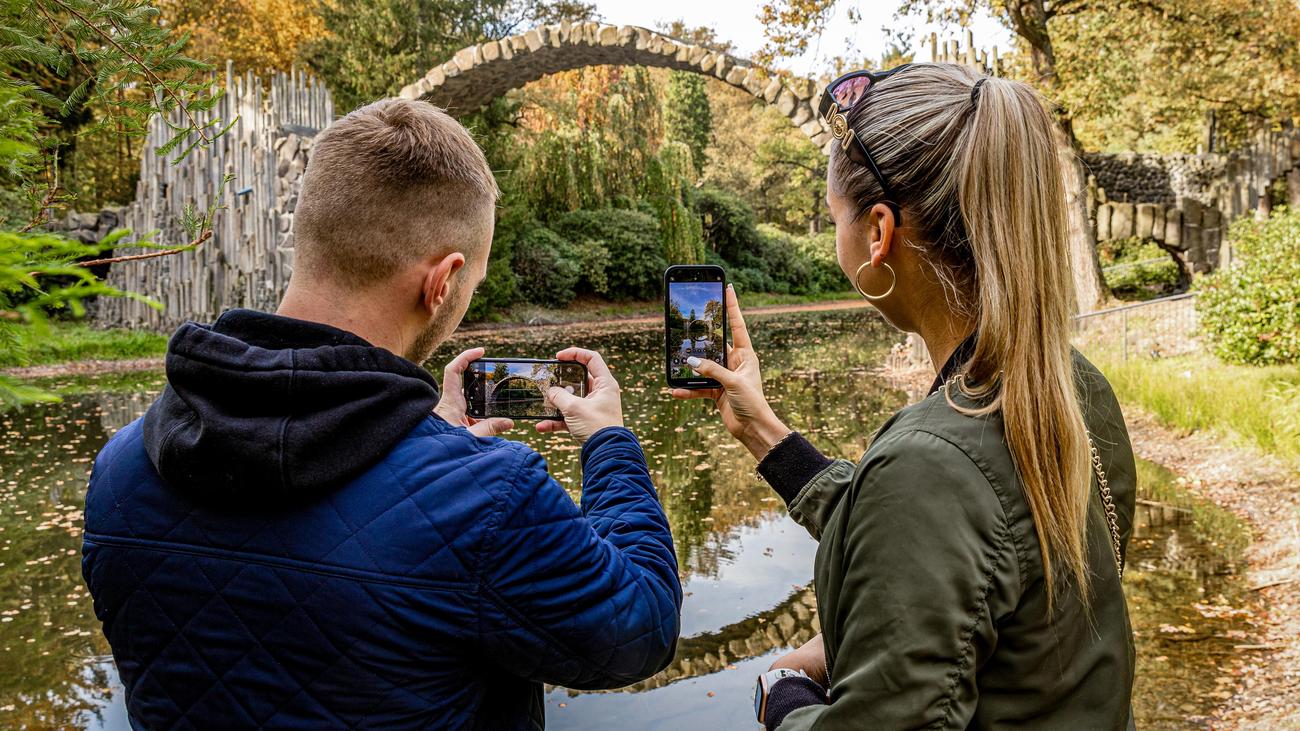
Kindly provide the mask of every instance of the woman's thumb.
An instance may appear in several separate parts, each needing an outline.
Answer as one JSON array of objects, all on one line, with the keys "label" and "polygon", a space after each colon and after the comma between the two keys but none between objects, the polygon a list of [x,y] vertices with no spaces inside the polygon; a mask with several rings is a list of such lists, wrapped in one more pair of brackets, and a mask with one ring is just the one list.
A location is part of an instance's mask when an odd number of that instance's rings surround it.
[{"label": "woman's thumb", "polygon": [[714,379],[725,386],[730,384],[734,377],[733,373],[719,364],[709,359],[701,359],[692,356],[687,359],[687,365],[692,368],[695,372],[703,376]]}]

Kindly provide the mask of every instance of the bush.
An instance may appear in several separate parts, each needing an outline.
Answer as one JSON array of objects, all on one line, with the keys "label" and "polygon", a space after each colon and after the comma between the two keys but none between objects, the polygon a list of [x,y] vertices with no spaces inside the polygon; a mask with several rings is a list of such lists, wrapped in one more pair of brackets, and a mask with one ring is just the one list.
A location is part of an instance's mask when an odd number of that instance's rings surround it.
[{"label": "bush", "polygon": [[752,254],[758,250],[760,244],[754,211],[741,198],[731,193],[715,188],[703,188],[695,193],[693,204],[696,214],[701,218],[706,249],[715,253],[725,261],[739,263],[747,253]]},{"label": "bush", "polygon": [[574,299],[582,273],[577,247],[553,231],[540,225],[523,233],[514,241],[512,262],[520,297],[530,303],[554,307],[565,307]]},{"label": "bush", "polygon": [[589,249],[587,261],[590,265],[590,253],[600,251],[595,246],[603,247],[606,253],[604,275],[606,281],[605,294],[614,299],[651,299],[658,296],[663,272],[667,265],[663,254],[661,234],[657,220],[651,215],[638,211],[614,209],[582,210],[564,214],[555,220],[554,229],[567,240],[584,242]]},{"label": "bush", "polygon": [[812,292],[835,292],[851,289],[852,285],[839,266],[836,250],[836,237],[834,231],[826,231],[812,235],[795,238],[796,249],[800,257],[809,263],[815,288]]},{"label": "bush", "polygon": [[1118,297],[1125,299],[1148,299],[1174,291],[1182,281],[1182,272],[1178,263],[1152,239],[1139,237],[1129,237],[1098,243],[1098,253],[1106,286]]},{"label": "bush", "polygon": [[1197,304],[1203,330],[1220,358],[1230,362],[1260,365],[1300,362],[1300,212],[1281,208],[1264,222],[1243,218],[1232,225],[1227,236],[1238,261],[1234,265],[1200,279],[1196,287],[1200,292]]}]

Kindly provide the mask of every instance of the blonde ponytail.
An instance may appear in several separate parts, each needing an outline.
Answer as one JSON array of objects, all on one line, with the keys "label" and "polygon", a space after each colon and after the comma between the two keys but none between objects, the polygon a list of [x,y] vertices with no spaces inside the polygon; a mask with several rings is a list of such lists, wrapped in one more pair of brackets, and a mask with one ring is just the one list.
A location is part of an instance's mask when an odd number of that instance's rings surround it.
[{"label": "blonde ponytail", "polygon": [[[1086,429],[1076,388],[1069,339],[1074,304],[1073,281],[1069,270],[1066,198],[1050,113],[1034,88],[1016,81],[982,77],[964,66],[920,63],[883,81],[849,117],[898,192],[905,221],[922,235],[906,243],[920,251],[946,286],[951,310],[977,323],[977,347],[962,369],[964,390],[984,406],[966,413],[1002,412],[1005,434],[1038,533],[1049,603],[1056,589],[1055,579],[1065,577],[1087,602],[1089,595],[1086,528],[1091,487]],[[841,187],[865,208],[881,201],[882,194],[875,179],[846,161],[837,161]]]}]

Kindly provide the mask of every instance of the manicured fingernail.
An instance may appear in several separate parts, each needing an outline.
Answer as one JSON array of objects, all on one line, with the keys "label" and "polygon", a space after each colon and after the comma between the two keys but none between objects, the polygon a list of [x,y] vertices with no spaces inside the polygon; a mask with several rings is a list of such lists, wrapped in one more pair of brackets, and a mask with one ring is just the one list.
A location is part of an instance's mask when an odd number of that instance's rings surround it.
[{"label": "manicured fingernail", "polygon": [[697,368],[701,364],[701,360],[697,357],[691,356],[686,359],[687,365],[693,368]]}]

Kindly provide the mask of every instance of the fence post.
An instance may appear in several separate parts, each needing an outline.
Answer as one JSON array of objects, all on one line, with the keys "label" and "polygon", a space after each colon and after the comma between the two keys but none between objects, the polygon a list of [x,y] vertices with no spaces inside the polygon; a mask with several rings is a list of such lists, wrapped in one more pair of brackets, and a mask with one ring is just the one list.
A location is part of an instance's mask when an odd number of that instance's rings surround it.
[{"label": "fence post", "polygon": [[1123,317],[1123,354],[1122,359],[1127,362],[1128,352],[1128,309],[1122,311]]}]

